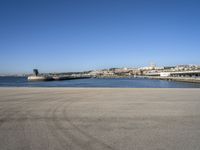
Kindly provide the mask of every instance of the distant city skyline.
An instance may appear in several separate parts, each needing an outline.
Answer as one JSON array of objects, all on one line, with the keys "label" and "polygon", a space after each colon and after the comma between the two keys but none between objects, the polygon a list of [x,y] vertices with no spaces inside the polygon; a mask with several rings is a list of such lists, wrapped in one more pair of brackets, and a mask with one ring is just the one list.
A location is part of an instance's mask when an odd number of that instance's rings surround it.
[{"label": "distant city skyline", "polygon": [[137,67],[148,66],[151,62],[159,66],[172,66],[182,64],[200,64],[200,6],[200,2],[197,0],[139,0],[81,0],[57,0],[32,0],[28,1],[24,0],[20,0],[16,1],[12,0],[1,0],[0,5],[0,74],[13,73],[31,73],[33,68],[37,68],[42,72],[60,72],[81,71],[117,67]]}]

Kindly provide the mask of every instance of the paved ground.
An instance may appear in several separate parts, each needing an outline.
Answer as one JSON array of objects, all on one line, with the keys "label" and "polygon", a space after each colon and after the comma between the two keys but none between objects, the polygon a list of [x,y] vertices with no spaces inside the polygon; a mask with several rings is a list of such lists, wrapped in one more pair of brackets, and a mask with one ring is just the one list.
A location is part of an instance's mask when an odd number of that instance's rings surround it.
[{"label": "paved ground", "polygon": [[52,88],[47,89],[37,88],[0,88],[0,150],[80,150],[170,150],[200,150],[200,89],[82,89]]}]

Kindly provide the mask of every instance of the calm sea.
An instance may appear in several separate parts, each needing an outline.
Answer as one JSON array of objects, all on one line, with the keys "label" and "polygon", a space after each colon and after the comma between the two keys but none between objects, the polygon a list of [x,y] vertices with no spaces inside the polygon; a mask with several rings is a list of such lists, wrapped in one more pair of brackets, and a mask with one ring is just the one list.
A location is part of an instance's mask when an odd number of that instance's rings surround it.
[{"label": "calm sea", "polygon": [[129,79],[125,78],[121,79],[92,79],[94,78],[88,79],[69,80],[59,81],[39,82],[28,82],[26,77],[0,77],[0,87],[109,87],[120,88],[118,87],[127,88],[200,88],[200,84],[196,83],[195,83],[176,82],[172,81],[154,80],[146,79],[133,78]]}]

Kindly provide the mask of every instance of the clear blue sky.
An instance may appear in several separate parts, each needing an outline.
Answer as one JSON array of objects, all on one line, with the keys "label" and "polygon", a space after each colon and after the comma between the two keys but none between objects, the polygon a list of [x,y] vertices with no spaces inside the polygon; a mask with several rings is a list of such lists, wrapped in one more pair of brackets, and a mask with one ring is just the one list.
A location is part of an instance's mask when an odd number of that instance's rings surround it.
[{"label": "clear blue sky", "polygon": [[32,68],[37,68],[42,72],[80,71],[94,69],[114,67],[130,67],[145,66],[152,62],[158,65],[195,64],[200,64],[200,1],[196,0],[64,0],[0,0],[0,73],[15,73],[32,72]]}]

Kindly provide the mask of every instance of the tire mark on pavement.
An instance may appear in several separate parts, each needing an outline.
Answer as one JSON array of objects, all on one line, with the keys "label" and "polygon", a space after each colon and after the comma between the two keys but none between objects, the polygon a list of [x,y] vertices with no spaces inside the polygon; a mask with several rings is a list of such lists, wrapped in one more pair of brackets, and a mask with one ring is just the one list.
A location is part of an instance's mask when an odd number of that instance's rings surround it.
[{"label": "tire mark on pavement", "polygon": [[71,103],[67,105],[69,106],[64,108],[66,109],[63,109],[63,113],[65,117],[65,118],[72,127],[80,133],[89,139],[91,142],[91,143],[95,144],[94,143],[99,145],[105,149],[114,150],[114,148],[106,143],[95,137],[90,134],[79,127],[73,123],[73,122],[67,114],[67,108],[68,108],[74,104],[75,103]]}]

